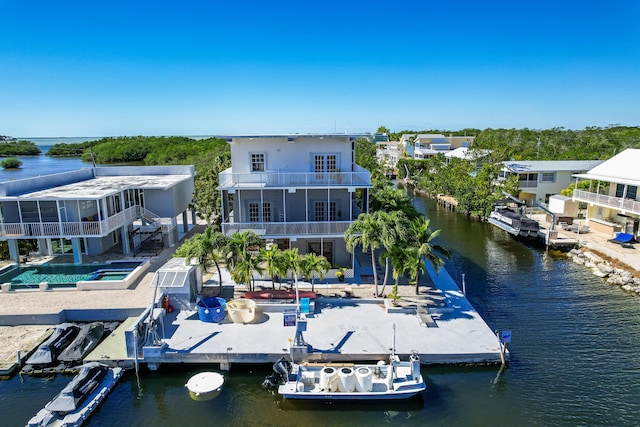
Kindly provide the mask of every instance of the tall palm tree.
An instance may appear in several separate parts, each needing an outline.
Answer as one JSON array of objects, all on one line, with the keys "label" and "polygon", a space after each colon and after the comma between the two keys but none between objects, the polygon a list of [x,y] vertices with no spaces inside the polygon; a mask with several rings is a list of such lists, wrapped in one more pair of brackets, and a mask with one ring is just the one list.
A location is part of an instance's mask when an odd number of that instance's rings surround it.
[{"label": "tall palm tree", "polygon": [[[444,258],[448,259],[452,257],[449,250],[440,245],[435,244],[431,241],[439,235],[441,230],[432,231],[430,227],[430,220],[423,217],[420,217],[413,220],[411,224],[411,228],[413,236],[412,244],[417,250],[414,256],[422,262],[426,261],[430,262],[437,274],[439,269],[444,263]],[[416,294],[419,294],[419,270],[416,275]]]},{"label": "tall palm tree", "polygon": [[324,256],[320,256],[314,253],[309,253],[301,257],[300,265],[302,274],[304,274],[307,278],[311,279],[312,288],[312,292],[315,292],[314,286],[315,282],[315,277],[317,273],[321,281],[331,267],[331,265],[328,261]]},{"label": "tall palm tree", "polygon": [[350,253],[354,251],[356,246],[361,245],[364,252],[370,251],[373,270],[375,290],[376,297],[379,295],[378,290],[378,283],[376,263],[375,250],[379,249],[382,245],[383,237],[387,231],[383,229],[388,223],[384,221],[380,221],[380,216],[385,213],[380,211],[373,214],[362,213],[358,217],[349,227],[345,233],[345,239],[347,248]]},{"label": "tall palm tree", "polygon": [[296,293],[296,304],[298,311],[300,307],[298,284],[298,275],[301,271],[301,257],[298,252],[298,248],[291,248],[283,251],[283,264],[287,272],[291,272],[293,276],[294,280],[294,284]]},{"label": "tall palm tree", "polygon": [[385,234],[383,235],[382,244],[385,250],[379,259],[384,260],[385,266],[385,273],[380,294],[383,294],[387,284],[387,280],[389,272],[390,259],[386,256],[390,249],[397,245],[403,245],[409,239],[410,235],[411,225],[409,219],[405,213],[400,211],[392,212],[387,215],[382,215],[380,219],[386,222],[386,226],[382,228],[382,229]]},{"label": "tall palm tree", "polygon": [[378,211],[372,214],[360,214],[356,221],[350,225],[345,234],[345,238],[349,252],[353,253],[355,247],[361,245],[364,252],[370,251],[374,277],[375,292],[377,296],[381,294],[378,291],[378,285],[377,268],[375,252],[377,249],[384,248],[386,253],[392,247],[405,239],[408,226],[408,221],[406,215],[401,212],[388,213],[383,211]]},{"label": "tall palm tree", "polygon": [[265,248],[261,249],[261,254],[264,260],[265,266],[265,272],[270,276],[272,285],[272,289],[275,289],[274,277],[281,275],[284,267],[283,251],[278,248],[276,244],[272,244],[269,248]]}]

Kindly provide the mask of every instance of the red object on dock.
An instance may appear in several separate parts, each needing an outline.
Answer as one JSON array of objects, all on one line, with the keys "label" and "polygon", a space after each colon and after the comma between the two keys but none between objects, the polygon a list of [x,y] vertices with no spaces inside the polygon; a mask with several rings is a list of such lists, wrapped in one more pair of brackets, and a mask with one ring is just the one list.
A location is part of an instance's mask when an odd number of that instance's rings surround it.
[{"label": "red object on dock", "polygon": [[[247,299],[296,299],[296,291],[280,290],[265,290],[263,291],[259,291],[247,292],[242,296]],[[315,299],[317,295],[313,292],[309,291],[299,291],[299,298],[306,298]]]}]

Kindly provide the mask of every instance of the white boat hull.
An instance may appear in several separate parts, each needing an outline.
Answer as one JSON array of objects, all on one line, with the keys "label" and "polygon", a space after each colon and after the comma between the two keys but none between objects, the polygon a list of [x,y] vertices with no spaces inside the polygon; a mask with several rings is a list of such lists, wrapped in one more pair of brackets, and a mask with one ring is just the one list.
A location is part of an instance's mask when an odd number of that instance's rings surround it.
[{"label": "white boat hull", "polygon": [[417,358],[403,363],[396,357],[389,365],[382,363],[375,365],[320,365],[310,364],[294,365],[287,381],[278,387],[278,392],[286,399],[313,400],[393,400],[410,398],[421,393],[427,388],[420,371],[420,363]]}]

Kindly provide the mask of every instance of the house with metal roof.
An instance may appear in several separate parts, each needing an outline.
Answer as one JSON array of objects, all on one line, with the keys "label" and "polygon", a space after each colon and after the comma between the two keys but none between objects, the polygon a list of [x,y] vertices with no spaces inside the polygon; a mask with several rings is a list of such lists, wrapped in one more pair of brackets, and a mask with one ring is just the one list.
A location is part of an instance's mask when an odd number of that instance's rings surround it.
[{"label": "house with metal roof", "polygon": [[640,184],[640,149],[627,149],[585,173],[576,174],[576,185],[579,181],[590,180],[589,190],[574,190],[572,199],[587,204],[586,216],[592,229],[607,232],[621,231],[638,236],[640,219],[640,196],[637,191]]},{"label": "house with metal roof", "polygon": [[[19,263],[18,241],[24,239],[37,240],[40,253],[48,255],[60,255],[72,253],[75,263],[82,263],[82,255],[98,255],[118,245],[124,254],[135,253],[136,249],[152,240],[160,240],[162,245],[172,245],[178,241],[178,215],[182,215],[184,231],[188,228],[188,212],[192,199],[195,172],[193,166],[119,166],[108,167],[85,168],[74,171],[0,183],[0,240],[8,242],[11,259]],[[192,210],[192,225],[196,216]]]},{"label": "house with metal roof", "polygon": [[551,195],[558,194],[564,189],[568,188],[573,182],[573,175],[583,173],[602,163],[602,160],[587,160],[553,161],[505,161],[499,175],[499,181],[503,181],[511,176],[517,175],[520,189],[520,193],[514,196],[521,200],[525,201],[530,205],[535,201],[541,203],[549,203],[549,198]]},{"label": "house with metal roof", "polygon": [[221,193],[223,222],[222,231],[226,234],[247,230],[252,230],[263,238],[277,244],[280,249],[297,248],[301,254],[312,252],[326,257],[331,264],[352,265],[352,258],[345,248],[344,233],[361,212],[368,212],[368,192],[371,187],[370,172],[355,163],[356,138],[364,135],[330,134],[288,134],[278,135],[237,136],[228,138],[231,150],[231,167],[219,174],[219,189]]}]

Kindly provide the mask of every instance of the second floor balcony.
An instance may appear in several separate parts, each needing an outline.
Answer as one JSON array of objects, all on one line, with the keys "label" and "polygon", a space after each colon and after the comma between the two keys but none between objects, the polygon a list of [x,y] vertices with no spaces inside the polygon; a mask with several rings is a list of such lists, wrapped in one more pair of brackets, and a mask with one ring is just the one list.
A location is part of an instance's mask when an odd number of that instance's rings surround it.
[{"label": "second floor balcony", "polygon": [[331,172],[322,171],[316,172],[294,172],[274,171],[234,173],[231,167],[219,174],[219,189],[278,187],[283,188],[290,188],[346,186],[357,187],[368,187],[371,185],[370,180],[370,172],[362,167],[356,165],[356,170],[353,172],[343,172],[339,171]]},{"label": "second floor balcony", "polygon": [[302,237],[343,236],[348,227],[352,224],[352,221],[331,221],[313,222],[253,222],[241,223],[227,222],[222,224],[222,232],[227,235],[242,231],[251,230],[263,237],[274,238],[293,237],[298,236]]},{"label": "second floor balcony", "polygon": [[65,238],[80,237],[90,237],[105,236],[124,225],[140,217],[141,211],[141,207],[136,205],[110,216],[102,221],[94,220],[89,220],[69,222],[62,221],[52,222],[20,222],[18,223],[0,222],[0,235],[5,237],[22,238],[42,238],[61,237]]},{"label": "second floor balcony", "polygon": [[573,195],[574,200],[585,202],[600,206],[616,209],[625,212],[636,214],[640,214],[640,201],[631,199],[612,196],[579,190],[574,190]]}]

